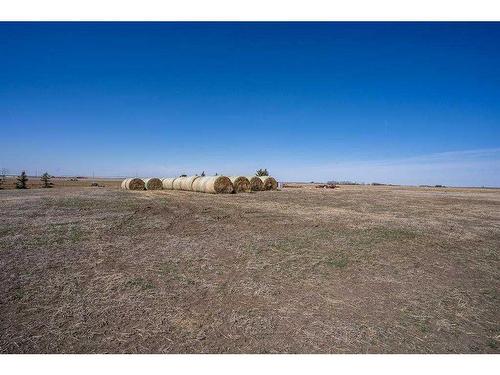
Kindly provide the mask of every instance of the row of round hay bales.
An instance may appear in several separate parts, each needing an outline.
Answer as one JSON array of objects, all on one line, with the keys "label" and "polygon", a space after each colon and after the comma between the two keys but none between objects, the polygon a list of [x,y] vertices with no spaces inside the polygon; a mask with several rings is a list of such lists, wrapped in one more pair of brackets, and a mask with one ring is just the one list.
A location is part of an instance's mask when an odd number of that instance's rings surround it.
[{"label": "row of round hay bales", "polygon": [[176,190],[193,191],[217,194],[224,193],[233,193],[233,186],[230,179],[224,176],[185,176],[187,177],[168,178],[162,179],[163,189],[170,190]]},{"label": "row of round hay bales", "polygon": [[278,186],[277,180],[270,176],[249,176],[247,178],[250,184],[250,188],[252,191],[275,190],[279,187]]},{"label": "row of round hay bales", "polygon": [[121,185],[122,189],[131,190],[158,190],[162,189],[169,190],[176,190],[193,191],[217,194],[224,193],[234,193],[268,190],[276,190],[278,185],[276,180],[269,176],[252,176],[248,177],[240,176],[233,176],[229,177],[223,176],[185,176],[187,177],[167,178],[161,179],[155,178],[140,179],[138,178],[129,178],[123,181]]},{"label": "row of round hay bales", "polygon": [[145,179],[135,178],[128,178],[121,182],[121,188],[127,190],[158,190],[162,189],[162,181],[157,178],[149,178]]}]

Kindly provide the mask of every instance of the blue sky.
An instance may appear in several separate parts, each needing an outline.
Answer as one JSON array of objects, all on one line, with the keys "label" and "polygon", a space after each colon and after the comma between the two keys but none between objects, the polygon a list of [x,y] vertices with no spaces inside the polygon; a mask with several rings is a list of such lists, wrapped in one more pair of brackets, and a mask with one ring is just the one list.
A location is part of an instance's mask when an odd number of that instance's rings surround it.
[{"label": "blue sky", "polygon": [[282,181],[323,181],[334,179],[410,184],[437,184],[500,187],[500,23],[0,23],[0,165],[15,174],[23,168],[32,173],[46,170],[55,175],[148,176],[173,176],[184,173],[248,174],[263,166]]}]

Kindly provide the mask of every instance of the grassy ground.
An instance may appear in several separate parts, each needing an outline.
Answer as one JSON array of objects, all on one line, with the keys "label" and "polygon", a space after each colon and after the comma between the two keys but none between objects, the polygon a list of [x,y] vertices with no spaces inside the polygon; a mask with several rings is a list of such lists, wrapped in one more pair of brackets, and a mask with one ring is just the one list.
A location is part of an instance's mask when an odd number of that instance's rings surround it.
[{"label": "grassy ground", "polygon": [[498,353],[500,344],[499,262],[500,234],[500,190],[342,186],[333,190],[295,188],[254,194],[220,195],[169,191],[147,192],[121,191],[115,188],[73,188],[0,191],[0,351],[14,353],[193,352],[302,353]]},{"label": "grassy ground", "polygon": [[[103,187],[110,188],[119,188],[123,179],[115,178],[81,178],[59,177],[52,177],[50,180],[54,188],[67,187],[90,187],[92,183],[96,183]],[[27,187],[30,189],[35,189],[42,188],[43,184],[39,176],[28,176]],[[15,189],[17,178],[9,176],[3,182],[0,186],[2,190],[6,190]]]}]

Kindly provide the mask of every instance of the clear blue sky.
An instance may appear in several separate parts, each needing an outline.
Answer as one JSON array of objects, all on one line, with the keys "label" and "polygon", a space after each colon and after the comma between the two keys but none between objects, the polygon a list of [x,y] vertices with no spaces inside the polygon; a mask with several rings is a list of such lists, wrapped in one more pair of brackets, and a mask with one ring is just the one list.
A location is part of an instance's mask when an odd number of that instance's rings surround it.
[{"label": "clear blue sky", "polygon": [[117,175],[162,176],[197,173],[248,174],[263,166],[281,180],[298,181],[341,179],[411,184],[487,185],[500,187],[500,23],[0,23],[0,165],[17,174],[22,168],[31,173],[48,170],[51,174],[113,176]]}]

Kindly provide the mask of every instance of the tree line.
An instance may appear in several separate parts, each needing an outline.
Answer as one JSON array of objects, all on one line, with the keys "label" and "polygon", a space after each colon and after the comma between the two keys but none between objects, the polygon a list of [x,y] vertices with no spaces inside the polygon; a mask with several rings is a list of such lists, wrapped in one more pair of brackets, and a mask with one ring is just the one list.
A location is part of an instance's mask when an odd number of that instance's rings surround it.
[{"label": "tree line", "polygon": [[[16,180],[15,185],[16,189],[27,189],[28,187],[27,182],[28,184],[28,177],[25,171],[22,171],[20,175],[16,177]],[[51,182],[52,176],[47,172],[45,172],[40,178],[41,183],[42,181],[42,188],[49,188],[53,187],[53,183]],[[0,189],[2,189],[6,181],[6,175],[4,171],[2,171],[2,175],[0,175]]]}]

